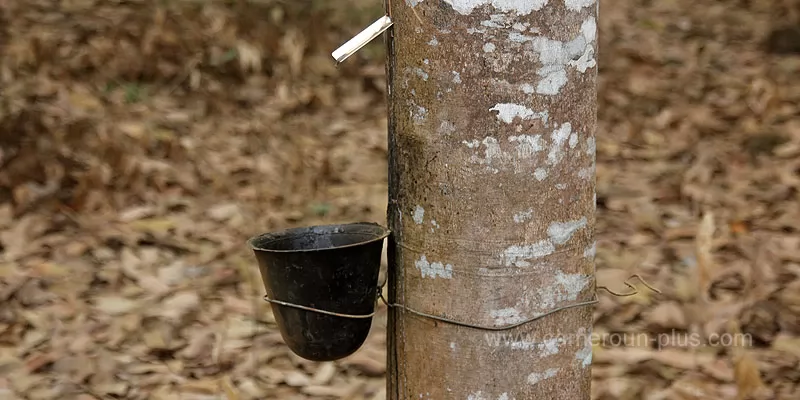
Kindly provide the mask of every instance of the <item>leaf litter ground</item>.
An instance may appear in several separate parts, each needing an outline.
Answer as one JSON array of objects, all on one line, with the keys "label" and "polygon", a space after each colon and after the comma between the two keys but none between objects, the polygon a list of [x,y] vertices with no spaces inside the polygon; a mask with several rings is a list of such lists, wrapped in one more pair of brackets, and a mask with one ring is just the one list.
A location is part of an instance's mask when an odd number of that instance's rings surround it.
[{"label": "leaf litter ground", "polygon": [[[292,226],[360,220],[383,221],[386,202],[385,81],[377,42],[337,70],[327,53],[377,16],[381,6],[361,1],[359,18],[318,6],[318,2],[261,2],[217,3],[129,1],[121,2],[31,0],[26,2],[0,1],[0,42],[4,49],[0,73],[0,399],[300,399],[309,398],[384,399],[385,311],[382,307],[367,345],[353,356],[335,363],[312,363],[291,355],[283,345],[270,310],[260,299],[263,289],[245,238],[260,232]],[[799,4],[795,1],[748,2],[612,0],[601,7],[598,157],[598,283],[624,293],[623,279],[636,272],[663,291],[620,298],[602,295],[595,312],[594,399],[800,399],[800,244],[800,59],[797,44]],[[743,346],[713,344],[714,337],[744,339]]]}]

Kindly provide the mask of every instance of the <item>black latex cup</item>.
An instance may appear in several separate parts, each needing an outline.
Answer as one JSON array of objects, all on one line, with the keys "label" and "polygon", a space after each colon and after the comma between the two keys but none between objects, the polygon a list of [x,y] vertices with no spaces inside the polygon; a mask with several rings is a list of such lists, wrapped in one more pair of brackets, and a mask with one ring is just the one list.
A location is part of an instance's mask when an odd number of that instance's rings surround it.
[{"label": "black latex cup", "polygon": [[[249,244],[255,253],[266,292],[271,299],[341,314],[368,315],[374,311],[377,295],[378,278],[383,242],[390,233],[387,229],[375,223],[353,223],[349,224],[305,227],[264,234],[251,238]],[[372,318],[354,318],[334,316],[273,303],[271,307],[283,338],[290,349],[300,357],[314,361],[332,361],[346,357],[360,348],[369,333]]]}]

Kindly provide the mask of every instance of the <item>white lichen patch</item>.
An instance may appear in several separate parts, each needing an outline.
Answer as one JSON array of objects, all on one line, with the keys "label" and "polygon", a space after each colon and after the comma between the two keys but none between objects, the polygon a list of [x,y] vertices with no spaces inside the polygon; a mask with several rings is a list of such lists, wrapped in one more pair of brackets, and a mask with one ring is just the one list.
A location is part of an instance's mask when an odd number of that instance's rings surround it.
[{"label": "white lichen patch", "polygon": [[563,124],[551,133],[551,144],[550,151],[548,155],[548,163],[551,165],[556,165],[563,157],[563,147],[572,132],[572,128],[571,123],[568,122]]},{"label": "white lichen patch", "polygon": [[594,156],[596,153],[596,145],[595,138],[591,137],[587,139],[587,148],[586,153],[589,155]]},{"label": "white lichen patch", "polygon": [[508,36],[509,40],[513,42],[520,43],[524,43],[532,40],[536,37],[524,35],[519,32],[510,32]]},{"label": "white lichen patch", "polygon": [[503,253],[504,266],[505,265],[509,267],[513,266],[518,267],[528,267],[532,264],[528,260],[544,257],[552,254],[555,250],[554,245],[548,240],[544,240],[533,244],[525,245],[516,245],[506,248]]},{"label": "white lichen patch", "polygon": [[584,258],[593,259],[595,258],[596,254],[596,241],[591,245],[584,249],[583,256]]},{"label": "white lichen patch", "polygon": [[545,371],[540,373],[535,372],[528,375],[527,382],[532,385],[536,385],[542,381],[553,377],[560,371],[555,368],[550,368]]},{"label": "white lichen patch", "polygon": [[591,365],[592,361],[593,352],[591,340],[586,339],[584,346],[575,354],[575,359],[581,362],[583,369]]},{"label": "white lichen patch", "polygon": [[594,17],[591,16],[582,23],[581,28],[581,32],[587,42],[592,42],[596,39],[597,29],[596,21]]},{"label": "white lichen patch", "polygon": [[547,170],[543,168],[537,168],[534,172],[534,176],[537,181],[542,181],[547,178],[548,174]]},{"label": "white lichen patch", "polygon": [[532,94],[535,92],[535,88],[532,86],[534,85],[528,84],[527,83],[525,84],[520,85],[520,90],[527,94]]},{"label": "white lichen patch", "polygon": [[568,186],[568,185],[563,183],[559,183],[555,185],[556,188],[560,190],[565,190]]},{"label": "white lichen patch", "polygon": [[[478,157],[474,156],[471,159],[472,162],[489,165],[490,166],[497,161],[501,161],[509,156],[504,153],[500,147],[499,142],[494,137],[486,137],[478,144],[484,146],[484,156],[482,159]],[[466,145],[469,147],[475,147],[474,141]],[[496,168],[492,169],[496,171]]]},{"label": "white lichen patch", "polygon": [[537,350],[537,357],[545,357],[553,355],[559,352],[560,339],[556,338],[546,340],[543,342],[537,342],[525,339],[512,341],[508,344],[510,348],[517,350]]},{"label": "white lichen patch", "polygon": [[485,43],[483,47],[483,51],[486,53],[490,53],[492,52],[496,49],[496,45],[492,43]]},{"label": "white lichen patch", "polygon": [[434,36],[428,43],[428,45],[433,46],[433,47],[438,46],[439,42],[437,38]]},{"label": "white lichen patch", "polygon": [[537,347],[540,352],[539,356],[544,357],[557,354],[559,353],[559,346],[562,340],[558,338],[554,338],[552,339],[548,339],[538,345]]},{"label": "white lichen patch", "polygon": [[489,20],[485,20],[481,22],[481,26],[492,28],[503,28],[508,22],[508,17],[504,14],[491,14]]},{"label": "white lichen patch", "polygon": [[459,84],[462,83],[460,73],[456,71],[452,71],[453,77],[453,83]]},{"label": "white lichen patch", "polygon": [[523,120],[536,119],[541,119],[546,125],[548,118],[548,111],[537,112],[522,105],[510,103],[499,103],[488,110],[498,112],[497,117],[499,120],[507,124],[511,123],[518,117]]},{"label": "white lichen patch", "polygon": [[[522,135],[509,137],[509,141],[514,146],[510,149],[504,149],[498,140],[492,137],[487,137],[482,140],[475,139],[461,142],[469,149],[478,150],[478,154],[473,154],[469,159],[471,163],[485,165],[490,172],[494,173],[498,173],[500,167],[504,167],[509,166],[513,168],[515,173],[523,173],[529,170],[526,163],[521,163],[522,160],[532,158],[535,154],[543,149],[542,138],[535,136]],[[480,152],[482,148],[482,157]]]},{"label": "white lichen patch", "polygon": [[564,5],[565,3],[566,8],[572,11],[578,11],[595,3],[595,0],[564,0]]},{"label": "white lichen patch", "polygon": [[514,13],[518,15],[525,15],[529,14],[533,11],[538,11],[548,3],[548,0],[443,0],[452,6],[454,10],[463,15],[470,15],[475,9],[486,5],[490,5],[499,10],[505,12]]},{"label": "white lichen patch", "polygon": [[414,210],[412,216],[412,218],[417,225],[422,224],[424,221],[424,216],[425,212],[424,208],[418,205],[417,205]]},{"label": "white lichen patch", "polygon": [[566,66],[572,66],[582,73],[596,65],[593,43],[596,39],[596,21],[594,17],[590,16],[581,24],[580,33],[572,40],[565,42],[541,36],[527,36],[517,32],[510,32],[509,41],[517,43],[529,43],[534,53],[538,54],[538,60],[541,65],[536,73],[540,78],[536,88],[536,93],[546,95],[557,95],[568,81]]},{"label": "white lichen patch", "polygon": [[579,178],[586,179],[591,179],[594,175],[594,169],[592,168],[584,168],[580,170],[579,169],[578,174],[577,174]]},{"label": "white lichen patch", "polygon": [[504,392],[499,396],[497,400],[510,400],[509,396],[507,392]]},{"label": "white lichen patch", "polygon": [[416,6],[420,3],[424,2],[424,0],[405,0],[406,4],[412,8]]},{"label": "white lichen patch", "polygon": [[537,290],[538,303],[533,303],[544,309],[549,309],[553,307],[557,304],[563,301],[575,301],[577,297],[590,281],[590,277],[583,274],[565,274],[561,271],[557,271],[554,284],[547,288]]},{"label": "white lichen patch", "polygon": [[467,400],[491,400],[484,396],[484,395],[482,391],[478,391],[472,393],[467,396]]},{"label": "white lichen patch", "polygon": [[519,350],[531,350],[536,349],[539,343],[525,339],[519,340],[513,340],[508,342],[508,346],[512,349]]},{"label": "white lichen patch", "polygon": [[572,221],[560,222],[554,222],[549,225],[547,232],[553,244],[561,245],[567,242],[575,232],[587,225],[587,221],[586,217],[582,217],[581,219]]},{"label": "white lichen patch", "polygon": [[440,262],[434,262],[432,263],[428,261],[425,255],[422,255],[415,263],[415,267],[420,271],[423,278],[429,277],[434,279],[438,277],[448,279],[452,279],[452,270],[453,266],[450,264],[444,264]]},{"label": "white lichen patch", "polygon": [[509,137],[509,141],[513,143],[517,143],[517,155],[518,159],[528,159],[544,149],[543,140],[541,135],[521,135],[517,136],[513,136]]},{"label": "white lichen patch", "polygon": [[516,308],[503,308],[505,309],[494,310],[490,311],[490,315],[494,320],[495,324],[499,326],[505,325],[514,324],[521,322],[525,319]]},{"label": "white lichen patch", "polygon": [[428,73],[423,70],[420,68],[414,68],[413,71],[414,73],[425,81],[427,81],[429,77]]},{"label": "white lichen patch", "polygon": [[595,17],[590,17],[582,23],[581,30],[582,35],[586,40],[587,44],[579,58],[573,58],[568,64],[574,67],[583,74],[587,70],[596,66],[596,61],[594,57],[594,49],[591,44],[596,38],[596,33],[597,29]]},{"label": "white lichen patch", "polygon": [[434,230],[440,228],[439,224],[435,221],[437,220],[431,220],[431,222],[432,228],[431,226],[430,230],[432,233],[436,231]]},{"label": "white lichen patch", "polygon": [[437,129],[437,133],[445,135],[448,135],[454,133],[456,129],[455,125],[451,122],[445,120],[441,122],[441,123]]},{"label": "white lichen patch", "polygon": [[450,342],[449,346],[451,350],[455,350],[456,348],[456,343],[454,342]]},{"label": "white lichen patch", "polygon": [[578,139],[577,132],[572,132],[569,137],[569,139],[568,144],[571,149],[574,149],[576,146],[578,142]]},{"label": "white lichen patch", "polygon": [[463,141],[461,142],[467,146],[467,147],[471,149],[478,148],[481,144],[482,142],[476,139],[475,140],[467,141]]},{"label": "white lichen patch", "polygon": [[419,106],[414,106],[411,110],[411,115],[413,119],[416,124],[420,124],[423,123],[427,115],[427,110],[425,107]]},{"label": "white lichen patch", "polygon": [[517,213],[513,216],[513,219],[515,223],[522,223],[532,218],[533,214],[534,213],[532,209],[528,209],[528,210]]},{"label": "white lichen patch", "polygon": [[537,73],[541,78],[537,86],[536,91],[538,94],[549,95],[555,95],[559,93],[561,89],[568,81],[566,71],[562,68],[547,66],[549,67],[539,69]]}]

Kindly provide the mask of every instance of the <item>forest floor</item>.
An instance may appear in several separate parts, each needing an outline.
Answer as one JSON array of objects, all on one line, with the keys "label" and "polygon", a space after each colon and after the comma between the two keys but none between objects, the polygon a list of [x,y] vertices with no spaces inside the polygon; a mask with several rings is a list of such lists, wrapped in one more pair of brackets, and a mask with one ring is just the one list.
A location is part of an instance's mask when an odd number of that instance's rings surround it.
[{"label": "forest floor", "polygon": [[[328,53],[380,14],[380,3],[344,14],[307,1],[211,2],[0,0],[0,295],[0,399],[383,399],[385,395],[385,307],[381,307],[368,343],[354,355],[338,362],[314,363],[293,356],[283,344],[268,306],[261,299],[264,289],[246,239],[254,234],[286,227],[324,223],[385,220],[387,160],[385,82],[380,43],[374,43],[337,69]],[[596,309],[593,387],[594,399],[800,399],[800,78],[800,5],[795,1],[603,0],[599,22],[600,105],[597,138],[597,283],[624,292],[623,280],[636,272],[660,290],[623,298],[602,294]],[[713,337],[744,338],[743,346],[709,342]],[[621,344],[612,342],[622,334],[639,340]]]}]

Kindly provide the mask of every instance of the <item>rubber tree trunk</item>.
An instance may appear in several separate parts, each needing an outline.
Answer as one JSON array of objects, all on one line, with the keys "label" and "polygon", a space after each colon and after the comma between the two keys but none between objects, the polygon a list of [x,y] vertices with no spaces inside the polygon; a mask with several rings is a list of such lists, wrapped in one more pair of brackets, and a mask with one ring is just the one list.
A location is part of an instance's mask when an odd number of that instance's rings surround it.
[{"label": "rubber tree trunk", "polygon": [[[387,36],[388,54],[390,177],[388,221],[393,233],[389,248],[390,300],[418,311],[463,323],[497,328],[594,298],[594,241],[596,90],[597,67],[595,57],[598,6],[591,0],[393,0],[387,4],[395,24]],[[499,332],[477,329],[423,317],[396,307],[389,314],[389,399],[562,399],[590,399],[592,306],[565,309],[517,328]]]}]

